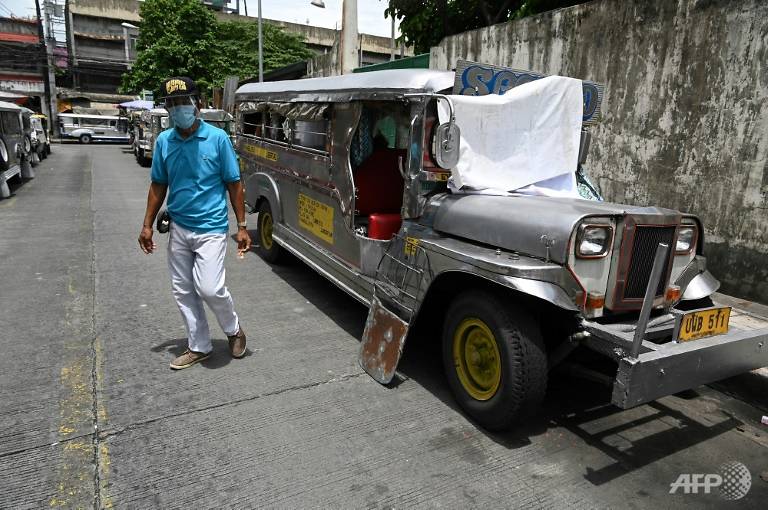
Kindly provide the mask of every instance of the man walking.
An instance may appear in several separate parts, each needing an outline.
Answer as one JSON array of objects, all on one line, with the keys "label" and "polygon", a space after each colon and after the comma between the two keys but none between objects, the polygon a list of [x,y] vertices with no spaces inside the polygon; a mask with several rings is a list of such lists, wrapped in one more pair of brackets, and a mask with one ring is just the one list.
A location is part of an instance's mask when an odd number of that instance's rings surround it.
[{"label": "man walking", "polygon": [[144,253],[150,254],[157,248],[153,238],[152,226],[167,194],[167,208],[171,221],[167,253],[173,294],[187,330],[188,349],[169,364],[172,369],[184,369],[209,357],[213,350],[203,302],[208,305],[228,338],[231,356],[242,358],[246,351],[246,337],[234,308],[233,300],[225,284],[224,261],[228,228],[226,197],[227,192],[237,219],[238,228],[236,238],[240,256],[250,248],[251,240],[246,229],[244,195],[237,159],[227,133],[199,119],[200,100],[196,83],[187,77],[166,79],[161,89],[173,128],[164,131],[157,138],[152,160],[151,179],[145,216],[138,242]]}]

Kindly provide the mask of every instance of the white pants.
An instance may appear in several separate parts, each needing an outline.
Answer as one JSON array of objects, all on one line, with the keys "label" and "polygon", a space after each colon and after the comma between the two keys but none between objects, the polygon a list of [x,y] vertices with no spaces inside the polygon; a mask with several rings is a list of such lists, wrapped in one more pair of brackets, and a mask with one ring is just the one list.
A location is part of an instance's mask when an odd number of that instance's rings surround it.
[{"label": "white pants", "polygon": [[209,353],[212,349],[209,327],[203,305],[204,301],[213,312],[221,328],[228,337],[238,332],[239,324],[232,298],[225,284],[225,275],[224,260],[226,249],[226,233],[210,233],[200,234],[183,228],[171,222],[168,247],[168,263],[171,277],[172,291],[187,331],[189,349],[196,352]]}]

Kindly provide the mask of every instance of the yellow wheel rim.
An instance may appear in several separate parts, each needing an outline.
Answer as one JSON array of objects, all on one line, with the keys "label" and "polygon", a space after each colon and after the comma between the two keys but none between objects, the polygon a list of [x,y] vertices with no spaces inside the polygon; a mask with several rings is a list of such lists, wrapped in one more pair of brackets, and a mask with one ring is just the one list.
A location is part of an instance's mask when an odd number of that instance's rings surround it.
[{"label": "yellow wheel rim", "polygon": [[501,358],[499,348],[495,337],[486,323],[478,318],[468,318],[463,320],[455,330],[453,338],[453,356],[456,372],[460,382],[469,395],[477,400],[484,401],[493,397],[498,390],[501,380]]},{"label": "yellow wheel rim", "polygon": [[262,212],[260,215],[260,237],[261,245],[267,250],[271,250],[273,243],[272,232],[273,234],[273,221],[270,213],[266,212]]}]

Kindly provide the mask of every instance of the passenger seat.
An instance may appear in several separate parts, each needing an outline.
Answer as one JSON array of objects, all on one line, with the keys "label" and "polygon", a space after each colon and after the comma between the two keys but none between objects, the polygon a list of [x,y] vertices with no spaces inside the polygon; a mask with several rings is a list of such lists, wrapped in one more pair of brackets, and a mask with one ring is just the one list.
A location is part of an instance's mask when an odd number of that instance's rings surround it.
[{"label": "passenger seat", "polygon": [[403,149],[386,149],[374,151],[353,173],[357,199],[355,203],[356,212],[362,216],[368,216],[369,223],[368,230],[368,237],[376,239],[389,240],[399,230],[402,221],[401,216],[404,183],[398,167],[398,158],[405,158],[407,152]]}]

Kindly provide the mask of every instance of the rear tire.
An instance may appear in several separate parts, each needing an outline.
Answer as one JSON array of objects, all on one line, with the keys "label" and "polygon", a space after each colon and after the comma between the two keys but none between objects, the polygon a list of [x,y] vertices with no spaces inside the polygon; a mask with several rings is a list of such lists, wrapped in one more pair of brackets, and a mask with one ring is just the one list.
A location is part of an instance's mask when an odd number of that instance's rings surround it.
[{"label": "rear tire", "polygon": [[258,245],[257,252],[266,262],[274,264],[278,263],[284,256],[284,251],[282,247],[277,244],[272,235],[273,234],[274,218],[272,214],[271,206],[267,200],[263,200],[260,205],[258,211],[257,234]]},{"label": "rear tire", "polygon": [[506,430],[536,411],[545,395],[547,380],[547,358],[540,330],[528,311],[496,293],[480,290],[460,294],[447,309],[443,332],[443,364],[450,387],[459,405],[484,428],[494,431]]},{"label": "rear tire", "polygon": [[91,136],[87,134],[84,134],[79,137],[79,142],[82,144],[90,144],[92,140],[92,138]]}]

